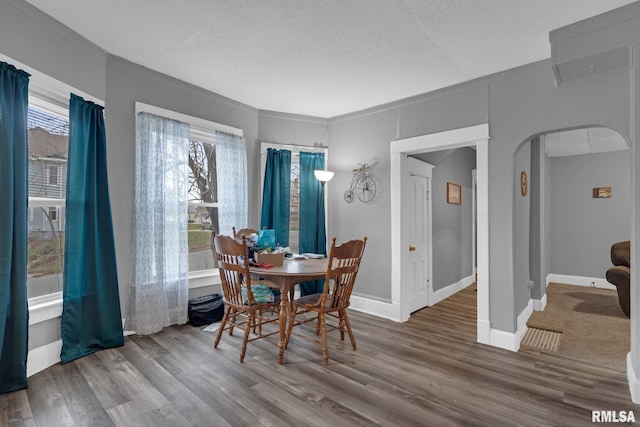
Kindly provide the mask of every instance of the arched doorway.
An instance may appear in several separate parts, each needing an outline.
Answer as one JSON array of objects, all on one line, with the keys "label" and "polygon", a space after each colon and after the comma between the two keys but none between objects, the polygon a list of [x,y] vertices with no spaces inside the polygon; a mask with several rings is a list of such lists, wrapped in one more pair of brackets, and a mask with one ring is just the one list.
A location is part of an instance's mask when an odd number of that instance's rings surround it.
[{"label": "arched doorway", "polygon": [[[514,228],[513,232],[515,304],[521,306],[528,300],[530,308],[527,333],[522,339],[522,348],[527,349],[536,344],[531,339],[533,332],[545,337],[544,342],[555,344],[541,350],[624,370],[626,366],[626,354],[629,350],[629,320],[620,309],[615,288],[603,278],[611,263],[609,254],[612,243],[631,238],[631,167],[628,143],[620,133],[604,127],[584,127],[579,129],[548,132],[536,135],[520,144],[514,154],[513,188],[514,194]],[[523,174],[528,178],[526,195],[521,188],[520,181]]]}]

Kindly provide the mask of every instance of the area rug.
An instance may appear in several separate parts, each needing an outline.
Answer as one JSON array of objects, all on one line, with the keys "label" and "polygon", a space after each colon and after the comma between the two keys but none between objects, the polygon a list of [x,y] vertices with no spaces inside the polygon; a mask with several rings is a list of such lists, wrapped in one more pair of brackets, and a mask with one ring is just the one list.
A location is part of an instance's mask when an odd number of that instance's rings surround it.
[{"label": "area rug", "polygon": [[[547,288],[547,305],[542,312],[534,312],[526,324],[529,328],[552,332],[560,335],[558,347],[556,351],[541,347],[536,348],[541,351],[553,351],[557,354],[622,370],[626,370],[626,356],[630,347],[630,322],[619,306],[616,290],[551,283]],[[532,347],[528,341],[527,346]]]}]

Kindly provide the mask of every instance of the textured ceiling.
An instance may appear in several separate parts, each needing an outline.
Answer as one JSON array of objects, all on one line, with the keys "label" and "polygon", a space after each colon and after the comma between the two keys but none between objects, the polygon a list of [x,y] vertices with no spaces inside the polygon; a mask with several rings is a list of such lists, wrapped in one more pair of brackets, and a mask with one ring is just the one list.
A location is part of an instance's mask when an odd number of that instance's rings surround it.
[{"label": "textured ceiling", "polygon": [[550,57],[549,31],[632,2],[623,0],[257,0],[55,0],[26,0],[33,5],[107,51],[113,54],[260,109],[327,117],[348,113],[437,89]]}]

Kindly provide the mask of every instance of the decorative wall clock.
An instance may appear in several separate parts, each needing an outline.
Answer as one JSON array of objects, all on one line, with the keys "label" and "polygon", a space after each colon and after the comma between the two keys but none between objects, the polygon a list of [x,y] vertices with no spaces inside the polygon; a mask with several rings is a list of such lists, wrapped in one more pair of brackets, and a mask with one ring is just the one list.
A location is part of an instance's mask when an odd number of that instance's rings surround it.
[{"label": "decorative wall clock", "polygon": [[527,195],[528,188],[527,175],[526,171],[522,171],[521,174],[520,179],[520,183],[522,197]]}]

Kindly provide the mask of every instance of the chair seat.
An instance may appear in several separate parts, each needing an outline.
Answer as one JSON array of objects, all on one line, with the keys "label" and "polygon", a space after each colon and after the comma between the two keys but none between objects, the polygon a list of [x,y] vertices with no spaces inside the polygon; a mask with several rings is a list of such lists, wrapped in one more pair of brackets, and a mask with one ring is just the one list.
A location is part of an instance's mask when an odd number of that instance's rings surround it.
[{"label": "chair seat", "polygon": [[[315,294],[307,295],[292,301],[292,304],[299,306],[316,305],[320,300],[322,296],[322,293],[317,293]],[[345,307],[331,307],[331,299],[329,295],[325,302],[324,311],[332,311],[337,310],[340,308],[347,308]]]}]

